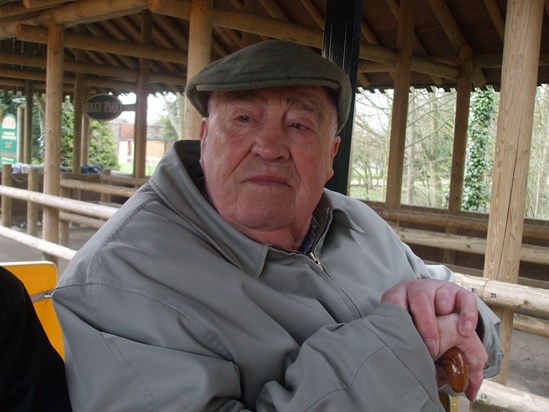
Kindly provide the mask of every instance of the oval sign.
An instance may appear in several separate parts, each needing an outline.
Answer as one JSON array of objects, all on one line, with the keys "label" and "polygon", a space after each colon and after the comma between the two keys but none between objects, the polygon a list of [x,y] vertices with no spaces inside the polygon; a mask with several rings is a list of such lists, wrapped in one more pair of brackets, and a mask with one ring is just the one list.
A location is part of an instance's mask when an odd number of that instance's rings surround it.
[{"label": "oval sign", "polygon": [[98,94],[92,96],[87,99],[83,106],[83,112],[93,119],[103,121],[108,121],[117,118],[124,110],[124,106],[120,100],[116,96],[108,94]]}]

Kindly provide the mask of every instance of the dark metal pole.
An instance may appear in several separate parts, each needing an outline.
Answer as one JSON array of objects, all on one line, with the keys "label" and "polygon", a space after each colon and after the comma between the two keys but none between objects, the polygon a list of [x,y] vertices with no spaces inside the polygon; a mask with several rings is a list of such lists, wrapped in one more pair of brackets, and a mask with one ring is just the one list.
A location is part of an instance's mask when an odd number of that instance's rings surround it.
[{"label": "dark metal pole", "polygon": [[349,175],[350,155],[354,106],[354,100],[356,84],[362,16],[362,0],[327,0],[322,55],[340,66],[349,76],[353,91],[350,116],[340,135],[342,139],[338,153],[334,161],[334,176],[327,182],[326,187],[339,193],[347,194]]}]

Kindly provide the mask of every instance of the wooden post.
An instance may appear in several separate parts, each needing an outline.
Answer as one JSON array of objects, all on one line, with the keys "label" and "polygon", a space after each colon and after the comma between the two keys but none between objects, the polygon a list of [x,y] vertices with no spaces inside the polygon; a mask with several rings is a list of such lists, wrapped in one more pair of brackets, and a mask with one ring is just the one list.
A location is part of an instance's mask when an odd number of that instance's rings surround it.
[{"label": "wooden post", "polygon": [[[188,60],[187,69],[187,79],[191,78],[201,69],[205,66],[210,63],[211,53],[212,29],[212,22],[213,0],[192,0],[190,19]],[[199,139],[200,124],[201,116],[191,104],[185,104],[185,128],[184,139],[195,140]]]},{"label": "wooden post", "polygon": [[[1,210],[2,214],[1,219],[2,226],[11,227],[12,223],[12,199],[8,196],[2,196],[2,203]],[[10,187],[12,186],[12,168],[11,164],[3,164],[2,167],[2,185]]]},{"label": "wooden post", "polygon": [[24,131],[23,158],[23,163],[31,164],[32,156],[32,129],[33,131],[32,123],[33,113],[34,84],[32,80],[25,80],[25,102]]},{"label": "wooden post", "polygon": [[[147,117],[148,81],[150,60],[142,58],[140,60],[140,68],[137,86],[136,97],[135,132],[134,138],[135,142],[134,151],[134,163],[133,177],[145,177],[146,173],[146,154],[147,132]],[[151,13],[145,10],[142,15],[143,17],[141,32],[141,41],[145,44],[149,44],[151,40],[152,20]]]},{"label": "wooden post", "polygon": [[24,115],[25,108],[22,106],[17,106],[17,138],[16,159],[17,163],[23,163],[24,155],[24,129],[25,125],[24,123],[25,113]]},{"label": "wooden post", "polygon": [[[63,220],[59,219],[59,244],[63,246],[68,246],[69,242],[69,236],[70,224],[68,220]],[[60,187],[60,194],[62,197],[71,198],[71,189]]]},{"label": "wooden post", "polygon": [[[82,130],[83,126],[82,122],[83,112],[83,105],[85,101],[83,80],[85,76],[81,73],[75,73],[74,83],[73,100],[74,113],[73,128],[74,132],[72,156],[72,174],[78,174],[81,172],[82,160]],[[75,50],[75,60],[78,61],[82,59],[83,51],[81,50]]]},{"label": "wooden post", "polygon": [[[81,117],[82,124],[82,128],[81,157],[81,164],[89,164],[89,139],[90,125],[90,121],[89,116],[85,115]],[[87,96],[87,91],[86,94]]]},{"label": "wooden post", "polygon": [[[111,195],[108,193],[101,193],[100,195],[100,199],[101,203],[106,204],[110,204],[111,202]],[[109,169],[103,169],[100,176],[100,181],[103,182],[109,178],[111,174],[111,170]],[[110,182],[106,183],[110,185]]]},{"label": "wooden post", "polygon": [[411,77],[412,40],[414,37],[414,0],[403,0],[400,4],[400,9],[398,25],[397,42],[398,54],[396,64],[396,73],[391,122],[391,130],[387,185],[386,200],[386,204],[388,208],[395,209],[400,208],[403,173],[403,167],[408,108],[408,101]]},{"label": "wooden post", "polygon": [[[472,61],[473,57],[471,48],[467,47],[462,47],[460,51],[461,65],[461,70],[459,79],[457,85],[455,122],[454,129],[454,137],[452,159],[452,164],[448,210],[449,214],[454,215],[458,213],[461,209],[466,152],[470,103],[471,89]],[[455,264],[455,251],[445,250],[443,259],[444,263]],[[447,228],[446,233],[456,234],[457,230],[453,228]]]},{"label": "wooden post", "polygon": [[[27,226],[26,233],[32,236],[37,236],[38,230],[38,206],[35,202],[29,201],[27,203]],[[37,192],[39,191],[39,180],[38,169],[31,167],[28,173],[28,177],[27,190]]]},{"label": "wooden post", "polygon": [[[46,86],[46,108],[45,123],[46,127],[44,173],[44,194],[59,195],[60,179],[60,152],[61,130],[61,119],[63,95],[64,28],[59,25],[51,25],[48,30],[47,63]],[[43,214],[43,239],[57,244],[59,235],[59,209],[45,206]]]},{"label": "wooden post", "polygon": [[[496,280],[512,283],[516,283],[518,278],[523,230],[528,169],[539,58],[543,12],[543,0],[510,0],[507,5],[507,11],[499,111],[496,139],[496,146],[492,185],[492,192],[487,239],[487,248],[484,269],[484,276]],[[496,379],[499,383],[505,383],[508,373],[513,315],[513,310],[496,308],[496,314],[502,319],[501,336],[504,351],[507,355],[504,359],[501,372]]]}]

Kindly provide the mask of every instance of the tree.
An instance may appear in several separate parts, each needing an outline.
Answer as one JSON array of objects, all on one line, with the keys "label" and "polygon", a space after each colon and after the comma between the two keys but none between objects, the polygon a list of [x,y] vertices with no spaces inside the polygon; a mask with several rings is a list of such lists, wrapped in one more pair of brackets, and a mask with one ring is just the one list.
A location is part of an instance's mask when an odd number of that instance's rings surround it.
[{"label": "tree", "polygon": [[164,114],[158,119],[157,124],[163,127],[162,135],[166,141],[172,142],[183,139],[184,133],[184,118],[185,96],[181,94],[166,93],[162,95],[164,102]]},{"label": "tree", "polygon": [[[93,120],[90,122],[89,137],[89,164],[98,165],[105,168],[117,169],[119,167],[116,149],[113,139],[113,134],[107,123]],[[61,139],[60,158],[61,156],[61,166],[68,167],[72,166],[72,155],[74,135],[74,107],[68,95],[62,104]],[[37,111],[39,123],[39,127],[33,127],[33,134],[38,133],[37,139],[38,139],[37,151],[33,151],[33,158],[39,162],[43,161],[45,146],[45,98],[40,96],[36,96],[35,101],[38,107]]]},{"label": "tree", "polygon": [[492,125],[494,124],[496,101],[496,96],[493,89],[490,87],[483,90],[477,90],[473,92],[471,100],[471,115],[469,123],[469,138],[467,146],[466,162],[463,189],[462,209],[470,211],[477,211],[486,212],[489,194],[487,179],[487,172],[489,169],[489,163],[487,157],[487,146],[492,134]]},{"label": "tree", "polygon": [[539,219],[547,219],[549,216],[549,141],[549,85],[543,85],[538,87],[536,95],[536,103],[534,113],[534,120],[532,136],[531,152],[528,182],[528,191],[526,209],[526,216]]},{"label": "tree", "polygon": [[112,129],[108,126],[108,122],[103,122],[94,120],[90,122],[89,141],[89,163],[95,165],[99,165],[104,168],[117,169],[119,168],[116,148],[113,139],[113,134]]},{"label": "tree", "polygon": [[353,135],[351,151],[351,179],[350,195],[355,197],[372,200],[383,200],[385,196],[386,181],[385,176],[387,166],[389,133],[389,123],[392,101],[392,93],[372,93],[364,91],[356,95],[354,124],[353,125]]}]

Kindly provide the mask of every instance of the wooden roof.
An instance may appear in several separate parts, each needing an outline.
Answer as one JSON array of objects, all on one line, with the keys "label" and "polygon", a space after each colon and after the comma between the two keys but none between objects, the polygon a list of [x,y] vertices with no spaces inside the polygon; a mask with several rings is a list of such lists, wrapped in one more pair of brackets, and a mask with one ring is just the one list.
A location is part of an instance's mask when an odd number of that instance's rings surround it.
[{"label": "wooden roof", "polygon": [[[182,91],[186,80],[186,62],[189,39],[189,21],[191,0],[78,0],[0,0],[0,90],[24,90],[26,80],[33,80],[35,89],[45,87],[47,27],[51,24],[65,25],[65,89],[70,93],[75,74],[85,74],[85,84],[99,90],[111,90],[116,93],[133,91],[139,74],[140,59],[149,59],[149,92],[168,91]],[[478,86],[493,85],[498,89],[500,80],[507,0],[417,0],[415,17],[411,84],[416,87],[436,85],[448,88],[455,86],[465,56],[472,53],[474,85]],[[214,0],[212,61],[252,43],[272,38],[285,38],[321,50],[325,9],[325,0]],[[363,5],[358,85],[371,90],[393,88],[394,69],[397,53],[397,33],[399,6],[397,0],[364,0]],[[549,0],[545,0],[545,6],[538,83],[549,83]]]}]

